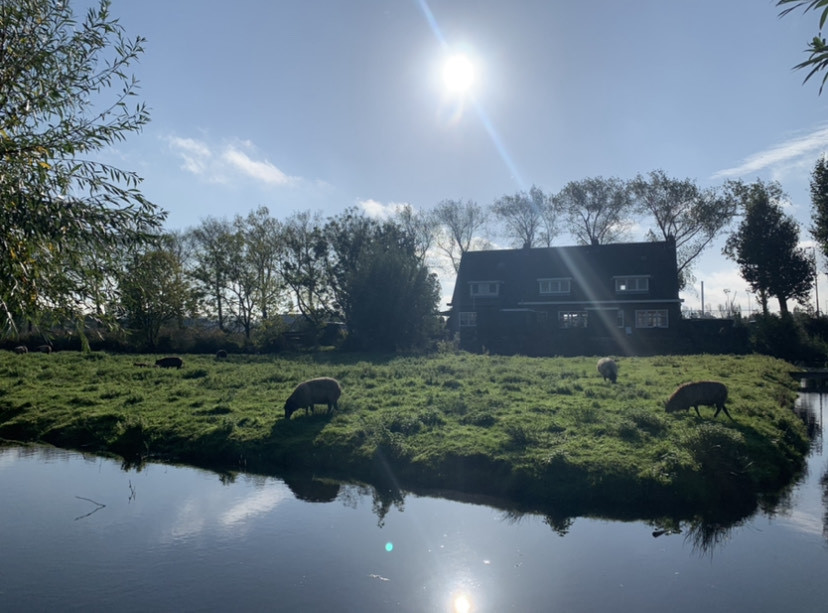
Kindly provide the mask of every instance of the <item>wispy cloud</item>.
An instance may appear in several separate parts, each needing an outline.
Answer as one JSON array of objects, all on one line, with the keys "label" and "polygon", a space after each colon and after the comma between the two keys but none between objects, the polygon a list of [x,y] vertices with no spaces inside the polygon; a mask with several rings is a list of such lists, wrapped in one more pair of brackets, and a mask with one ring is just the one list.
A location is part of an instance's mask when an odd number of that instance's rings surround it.
[{"label": "wispy cloud", "polygon": [[358,205],[368,217],[376,219],[388,219],[392,217],[408,204],[406,203],[390,203],[384,204],[378,201],[371,199],[357,201]]},{"label": "wispy cloud", "polygon": [[270,184],[275,185],[288,185],[296,179],[288,176],[278,168],[270,162],[266,160],[256,160],[251,157],[245,152],[236,147],[231,145],[225,149],[221,158],[231,166],[250,178]]},{"label": "wispy cloud", "polygon": [[718,171],[711,177],[714,179],[733,178],[765,172],[778,172],[781,168],[801,167],[806,158],[808,167],[812,165],[816,156],[828,147],[828,125],[823,125],[810,133],[792,138],[782,143],[767,148],[748,157],[738,166]]},{"label": "wispy cloud", "polygon": [[171,152],[183,161],[181,167],[184,171],[200,177],[210,182],[228,183],[240,177],[275,186],[286,186],[297,182],[299,178],[289,176],[262,155],[251,141],[239,141],[215,146],[203,140],[171,136],[166,139]]}]

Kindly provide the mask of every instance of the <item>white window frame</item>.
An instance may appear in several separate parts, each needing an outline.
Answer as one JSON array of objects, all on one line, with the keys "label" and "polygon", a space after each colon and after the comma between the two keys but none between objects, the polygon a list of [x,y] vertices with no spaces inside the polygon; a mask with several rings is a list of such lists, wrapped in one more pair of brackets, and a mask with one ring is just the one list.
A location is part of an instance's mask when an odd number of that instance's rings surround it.
[{"label": "white window frame", "polygon": [[569,295],[571,292],[571,278],[567,277],[561,277],[559,278],[544,278],[538,279],[539,295]]},{"label": "white window frame", "polygon": [[477,312],[473,311],[469,312],[460,311],[459,314],[459,326],[464,328],[473,327],[477,327]]},{"label": "white window frame", "polygon": [[558,317],[559,327],[564,329],[581,328],[586,328],[588,324],[588,315],[587,311],[558,311]]},{"label": "white window frame", "polygon": [[649,276],[643,275],[630,275],[626,276],[614,277],[615,285],[615,290],[617,294],[641,293],[645,293],[649,292]]},{"label": "white window frame", "polygon": [[669,313],[668,309],[644,309],[635,311],[635,328],[669,328]]},{"label": "white window frame", "polygon": [[[500,282],[496,281],[473,281],[469,283],[470,289],[470,296],[475,297],[494,297],[499,296]],[[484,288],[485,286],[485,291],[480,291]]]}]

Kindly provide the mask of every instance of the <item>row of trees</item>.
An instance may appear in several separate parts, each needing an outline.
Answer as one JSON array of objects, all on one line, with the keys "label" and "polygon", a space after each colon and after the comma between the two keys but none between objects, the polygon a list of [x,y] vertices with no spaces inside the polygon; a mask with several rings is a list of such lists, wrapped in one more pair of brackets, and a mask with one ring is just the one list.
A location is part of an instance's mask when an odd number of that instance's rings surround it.
[{"label": "row of trees", "polygon": [[692,265],[705,248],[730,224],[739,210],[739,182],[728,182],[719,187],[701,188],[693,180],[672,178],[662,170],[654,170],[645,176],[639,175],[630,181],[617,178],[594,177],[568,183],[557,194],[547,194],[537,187],[499,198],[486,208],[471,201],[443,201],[424,217],[426,225],[435,228],[436,245],[451,261],[456,271],[463,252],[489,244],[493,240],[504,238],[514,247],[552,246],[560,234],[567,233],[579,244],[605,244],[629,239],[633,226],[647,227],[646,235],[649,240],[676,240],[680,285],[684,288],[692,279]]},{"label": "row of trees", "polygon": [[286,326],[283,314],[299,311],[302,331],[311,336],[317,334],[333,319],[346,322],[350,347],[384,351],[422,347],[438,334],[439,285],[435,275],[428,270],[412,236],[399,222],[370,219],[353,208],[326,221],[305,211],[295,214],[283,222],[272,217],[264,206],[245,216],[236,216],[232,221],[209,218],[187,232],[166,235],[156,245],[134,252],[117,278],[118,300],[106,307],[131,329],[141,334],[144,344],[154,348],[163,326],[170,321],[207,320],[224,332],[241,331],[246,343],[262,346],[278,342]]}]

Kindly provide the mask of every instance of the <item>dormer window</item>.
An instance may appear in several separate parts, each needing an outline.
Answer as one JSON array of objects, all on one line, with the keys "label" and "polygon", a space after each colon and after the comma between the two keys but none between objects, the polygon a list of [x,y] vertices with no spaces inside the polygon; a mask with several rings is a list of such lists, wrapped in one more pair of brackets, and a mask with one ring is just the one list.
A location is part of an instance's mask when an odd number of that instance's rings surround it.
[{"label": "dormer window", "polygon": [[496,281],[483,281],[479,282],[470,282],[470,295],[473,297],[491,297],[499,295],[500,282]]},{"label": "dormer window", "polygon": [[571,278],[547,278],[543,279],[538,279],[539,289],[539,295],[567,295],[571,293]]},{"label": "dormer window", "polygon": [[617,294],[636,293],[645,293],[649,291],[649,276],[625,276],[623,277],[615,277],[615,290]]}]

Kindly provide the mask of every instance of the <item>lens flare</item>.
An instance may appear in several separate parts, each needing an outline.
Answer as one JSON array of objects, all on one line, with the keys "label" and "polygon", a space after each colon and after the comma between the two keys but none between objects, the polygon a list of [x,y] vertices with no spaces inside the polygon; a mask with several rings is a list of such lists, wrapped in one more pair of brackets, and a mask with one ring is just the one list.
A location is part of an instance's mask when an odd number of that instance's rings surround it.
[{"label": "lens flare", "polygon": [[471,603],[468,597],[464,594],[459,594],[454,598],[453,605],[453,613],[469,613],[471,610]]},{"label": "lens flare", "polygon": [[451,56],[447,59],[443,67],[443,80],[446,87],[450,92],[457,94],[462,94],[468,92],[471,88],[475,79],[475,68],[469,57],[463,54],[459,54]]}]

